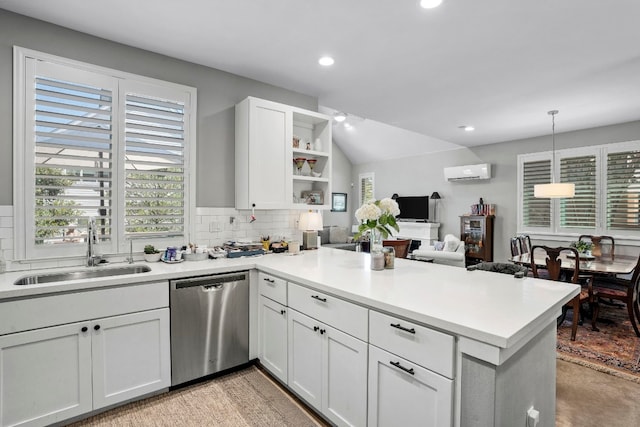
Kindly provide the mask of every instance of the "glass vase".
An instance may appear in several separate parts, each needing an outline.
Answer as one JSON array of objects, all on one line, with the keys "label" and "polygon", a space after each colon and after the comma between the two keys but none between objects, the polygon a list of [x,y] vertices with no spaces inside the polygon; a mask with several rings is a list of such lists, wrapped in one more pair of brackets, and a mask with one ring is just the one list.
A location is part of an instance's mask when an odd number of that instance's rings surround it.
[{"label": "glass vase", "polygon": [[373,228],[370,233],[370,248],[371,266],[371,270],[384,270],[385,263],[384,259],[383,248],[383,244],[382,237],[379,231]]}]

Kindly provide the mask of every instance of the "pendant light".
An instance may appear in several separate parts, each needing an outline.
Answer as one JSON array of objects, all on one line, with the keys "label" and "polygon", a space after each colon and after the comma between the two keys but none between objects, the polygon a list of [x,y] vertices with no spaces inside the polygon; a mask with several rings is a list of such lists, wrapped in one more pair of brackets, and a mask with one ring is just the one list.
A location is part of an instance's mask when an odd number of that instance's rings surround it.
[{"label": "pendant light", "polygon": [[558,114],[558,110],[552,110],[547,113],[552,116],[552,162],[551,166],[552,170],[552,182],[548,184],[538,184],[534,186],[534,198],[572,198],[575,194],[575,185],[572,183],[555,183],[555,115]]}]

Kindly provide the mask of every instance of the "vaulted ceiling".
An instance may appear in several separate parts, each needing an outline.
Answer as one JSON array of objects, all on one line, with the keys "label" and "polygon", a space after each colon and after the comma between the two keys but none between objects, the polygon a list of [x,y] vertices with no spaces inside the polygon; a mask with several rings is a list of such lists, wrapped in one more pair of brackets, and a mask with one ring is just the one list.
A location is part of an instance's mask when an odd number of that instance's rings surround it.
[{"label": "vaulted ceiling", "polygon": [[[343,111],[350,115],[352,129],[336,128],[336,140],[352,161],[360,162],[376,160],[370,147],[380,139],[402,141],[400,156],[465,146],[473,146],[548,134],[551,128],[547,110],[560,109],[555,130],[560,132],[640,120],[640,2],[636,0],[529,0],[446,0],[436,9],[421,9],[418,0],[185,0],[113,0],[98,2],[82,0],[0,0],[2,8],[114,41],[198,63],[318,97],[324,112]],[[336,59],[332,67],[321,67],[316,60],[324,54]],[[467,124],[476,127],[472,133],[459,128]]]}]

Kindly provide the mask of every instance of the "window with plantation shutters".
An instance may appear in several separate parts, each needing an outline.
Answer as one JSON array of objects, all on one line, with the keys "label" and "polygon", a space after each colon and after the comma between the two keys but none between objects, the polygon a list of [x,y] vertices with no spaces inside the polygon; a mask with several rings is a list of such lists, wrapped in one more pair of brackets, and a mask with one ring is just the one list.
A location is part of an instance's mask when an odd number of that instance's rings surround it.
[{"label": "window with plantation shutters", "polygon": [[607,172],[606,176],[607,186],[606,211],[606,225],[609,230],[636,231],[640,230],[640,147],[638,150],[619,152],[609,152],[607,156]]},{"label": "window with plantation shutters", "polygon": [[16,176],[14,183],[14,208],[15,260],[85,255],[88,218],[95,218],[99,242],[98,251],[104,255],[128,252],[132,240],[134,251],[140,251],[147,243],[160,247],[184,243],[190,232],[190,216],[195,209],[194,168],[188,167],[196,147],[194,139],[196,92],[193,88],[108,69],[16,47],[13,55],[17,70],[14,75],[14,108],[18,125],[14,129]]},{"label": "window with plantation shutters", "polygon": [[534,197],[534,186],[538,184],[542,184],[550,182],[551,178],[551,160],[540,160],[536,161],[524,162],[522,168],[522,181],[523,185],[522,194],[523,215],[522,220],[523,225],[529,228],[537,228],[535,227],[548,228],[551,224],[551,206],[550,199],[538,199]]},{"label": "window with plantation shutters", "polygon": [[562,157],[560,160],[560,182],[567,183],[574,183],[575,187],[575,196],[572,198],[560,199],[560,228],[589,229],[594,229],[596,225],[596,179],[597,175],[596,166],[596,155],[587,155],[576,157]]},{"label": "window with plantation shutters", "polygon": [[33,139],[35,147],[33,180],[34,188],[34,244],[40,245],[82,242],[84,238],[81,231],[86,225],[86,218],[94,216],[99,227],[99,239],[108,240],[111,234],[112,178],[112,121],[113,111],[111,90],[36,74],[33,117],[35,122]]},{"label": "window with plantation shutters", "polygon": [[158,99],[126,93],[125,149],[125,235],[133,237],[148,236],[164,237],[184,234],[185,194],[185,155],[184,103],[168,100]]},{"label": "window with plantation shutters", "polygon": [[374,173],[365,173],[359,175],[360,187],[360,205],[361,205],[375,199],[374,192]]},{"label": "window with plantation shutters", "polygon": [[[518,207],[518,232],[526,232],[540,238],[569,242],[584,234],[614,236],[616,243],[629,244],[640,241],[640,141],[624,142],[555,151],[557,181],[576,185],[574,198],[548,199],[533,199],[533,186],[538,183],[547,183],[551,181],[552,152],[518,155],[518,175],[521,198]],[[549,221],[539,220],[538,212],[547,212]]]}]

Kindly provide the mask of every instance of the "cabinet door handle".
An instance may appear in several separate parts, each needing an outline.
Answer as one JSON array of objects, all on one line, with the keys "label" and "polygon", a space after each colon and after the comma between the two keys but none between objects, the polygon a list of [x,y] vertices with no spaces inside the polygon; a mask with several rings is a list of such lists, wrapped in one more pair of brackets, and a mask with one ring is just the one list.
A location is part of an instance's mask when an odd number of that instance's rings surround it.
[{"label": "cabinet door handle", "polygon": [[394,366],[412,375],[415,375],[414,370],[413,368],[406,368],[401,365],[400,362],[396,362],[390,361],[389,363]]},{"label": "cabinet door handle", "polygon": [[327,302],[327,299],[325,298],[323,298],[317,295],[312,295],[311,298],[313,298],[322,302]]},{"label": "cabinet door handle", "polygon": [[282,310],[280,311],[281,315],[283,315],[287,312],[284,310]]},{"label": "cabinet door handle", "polygon": [[267,278],[263,278],[263,280],[269,283],[275,283],[275,280],[273,279]]},{"label": "cabinet door handle", "polygon": [[82,333],[83,332],[87,332],[88,331],[88,327],[85,326],[81,328]]},{"label": "cabinet door handle", "polygon": [[391,323],[390,326],[410,333],[415,334],[415,329],[413,328],[406,328],[400,325],[400,323],[396,324]]},{"label": "cabinet door handle", "polygon": [[322,334],[326,333],[326,330],[324,329],[320,329],[320,333]]},{"label": "cabinet door handle", "polygon": [[314,326],[313,328],[315,333],[316,332],[320,329],[319,328],[318,326]]},{"label": "cabinet door handle", "polygon": [[95,331],[98,331],[100,329],[100,325],[95,325],[94,328]]}]

